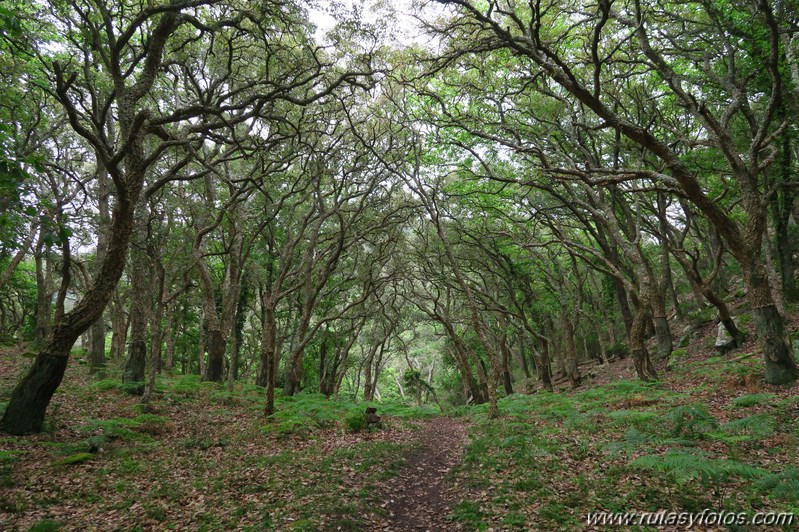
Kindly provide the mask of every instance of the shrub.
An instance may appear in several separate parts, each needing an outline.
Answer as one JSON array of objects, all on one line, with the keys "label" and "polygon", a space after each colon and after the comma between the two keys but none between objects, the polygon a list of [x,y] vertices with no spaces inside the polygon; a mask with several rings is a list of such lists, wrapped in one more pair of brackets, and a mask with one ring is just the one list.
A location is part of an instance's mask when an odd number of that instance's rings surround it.
[{"label": "shrub", "polygon": [[619,342],[612,345],[607,348],[607,356],[609,357],[624,358],[629,356],[629,349],[627,345],[623,342]]},{"label": "shrub", "polygon": [[365,416],[363,408],[357,407],[348,411],[344,419],[345,429],[349,432],[356,432],[367,428],[366,416]]},{"label": "shrub", "polygon": [[178,377],[171,386],[171,392],[184,395],[194,395],[201,389],[201,379],[199,375],[189,374]]}]

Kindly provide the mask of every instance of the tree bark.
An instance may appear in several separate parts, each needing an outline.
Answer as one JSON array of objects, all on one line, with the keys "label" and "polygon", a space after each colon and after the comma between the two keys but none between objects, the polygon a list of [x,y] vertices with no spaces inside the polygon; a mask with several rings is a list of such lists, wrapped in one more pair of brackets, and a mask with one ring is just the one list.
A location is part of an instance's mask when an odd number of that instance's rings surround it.
[{"label": "tree bark", "polygon": [[579,386],[581,382],[581,376],[579,372],[579,368],[577,356],[577,352],[574,338],[575,332],[572,322],[564,311],[561,316],[561,325],[563,329],[565,349],[564,365],[564,369],[572,387],[575,388]]},{"label": "tree bark", "polygon": [[551,392],[553,391],[552,377],[549,350],[549,341],[545,338],[538,338],[541,342],[541,350],[537,352],[533,346],[536,357],[536,367],[538,375],[544,389]]},{"label": "tree bark", "polygon": [[524,374],[526,379],[530,379],[531,375],[528,362],[527,360],[524,336],[521,331],[517,332],[518,352],[522,368]]},{"label": "tree bark", "polygon": [[166,347],[165,352],[164,368],[167,373],[171,373],[174,368],[174,358],[177,336],[177,325],[176,320],[177,312],[175,308],[173,308],[167,318],[164,334]]},{"label": "tree bark", "polygon": [[276,350],[277,338],[277,323],[275,311],[275,306],[270,293],[265,293],[262,298],[263,312],[263,336],[262,341],[261,364],[258,379],[266,389],[266,395],[265,416],[267,417],[275,413],[275,392],[277,368],[277,355]]},{"label": "tree bark", "polygon": [[760,343],[763,350],[765,362],[765,378],[767,383],[775,385],[781,385],[795,382],[797,378],[797,367],[785,333],[784,320],[773,302],[767,275],[763,270],[763,265],[758,263],[744,266],[744,275],[750,289],[749,298],[753,305],[752,312]]},{"label": "tree bark", "polygon": [[[781,135],[779,141],[780,155],[775,173],[777,177],[778,187],[772,194],[771,204],[775,233],[775,245],[784,299],[791,304],[799,301],[799,291],[794,274],[793,248],[788,231],[791,212],[796,196],[796,192],[792,185],[792,167],[793,161],[791,141],[791,129],[789,126]],[[781,119],[785,119],[784,103],[781,109]]]},{"label": "tree bark", "polygon": [[[119,190],[114,208],[106,261],[84,296],[73,309],[60,317],[55,323],[35,361],[27,373],[14,389],[0,425],[3,431],[17,435],[41,431],[47,407],[65,372],[71,348],[79,336],[85,332],[103,311],[111,297],[124,268],[128,244],[132,230],[132,220],[135,202],[141,187],[132,186],[129,190]],[[136,177],[131,180],[134,184],[142,182]]]},{"label": "tree bark", "polygon": [[129,316],[125,311],[122,302],[117,300],[119,296],[115,295],[111,313],[112,332],[111,349],[110,357],[112,361],[119,361],[123,359],[125,351],[125,346],[127,342],[127,337],[130,323]]},{"label": "tree bark", "polygon": [[221,330],[215,328],[208,331],[208,358],[205,370],[205,379],[212,382],[222,382],[224,367],[225,354],[227,342]]},{"label": "tree bark", "polygon": [[43,238],[43,234],[40,234],[34,253],[36,276],[37,295],[36,314],[36,326],[35,339],[37,344],[42,345],[48,335],[50,326],[52,299],[52,295],[50,288],[49,262],[46,257],[46,250]]},{"label": "tree bark", "polygon": [[648,320],[648,306],[642,301],[635,315],[632,326],[630,338],[630,348],[637,374],[640,379],[646,381],[653,381],[657,379],[657,373],[650,359],[649,353],[645,345],[646,324]]},{"label": "tree bark", "polygon": [[[102,263],[105,259],[107,245],[110,216],[109,209],[109,197],[110,191],[108,174],[102,159],[98,156],[97,173],[98,201],[98,218],[97,241],[95,256],[95,275],[100,271]],[[106,324],[102,313],[97,321],[91,326],[91,348],[89,354],[89,370],[91,374],[104,371],[105,365],[105,346]]]},{"label": "tree bark", "polygon": [[151,288],[152,278],[152,271],[150,262],[144,250],[148,236],[146,224],[142,217],[144,213],[140,211],[137,215],[138,220],[136,230],[134,251],[131,255],[130,267],[131,289],[131,310],[130,341],[124,366],[122,382],[126,385],[126,391],[141,396],[144,392],[145,370],[147,355],[147,331],[153,300]]},{"label": "tree bark", "polygon": [[509,367],[510,353],[505,336],[503,335],[501,339],[500,347],[502,359],[501,364],[502,376],[504,391],[507,396],[514,394],[511,375]]}]

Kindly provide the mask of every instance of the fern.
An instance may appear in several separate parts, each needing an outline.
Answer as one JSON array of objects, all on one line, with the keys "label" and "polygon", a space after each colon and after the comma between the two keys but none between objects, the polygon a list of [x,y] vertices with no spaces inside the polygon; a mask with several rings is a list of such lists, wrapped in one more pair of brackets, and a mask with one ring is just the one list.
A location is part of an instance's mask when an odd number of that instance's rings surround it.
[{"label": "fern", "polygon": [[691,440],[680,438],[663,437],[653,434],[647,432],[643,432],[634,427],[627,429],[624,440],[606,445],[604,449],[613,454],[617,454],[623,451],[629,454],[643,447],[676,446],[691,446],[695,443]]},{"label": "fern", "polygon": [[768,474],[758,481],[756,485],[759,489],[767,493],[771,496],[794,504],[799,503],[799,468],[792,466],[787,466],[782,472],[774,474]]},{"label": "fern", "polygon": [[699,451],[672,450],[663,455],[645,455],[631,462],[630,466],[636,469],[646,470],[667,475],[675,482],[680,485],[695,480],[706,482],[721,483],[733,476],[744,478],[755,478],[765,474],[761,469],[729,459],[717,459],[709,458],[706,453]]},{"label": "fern", "polygon": [[[87,424],[77,430],[84,432],[93,432],[98,430],[108,437],[134,441],[137,440],[148,440],[152,439],[146,434],[136,431],[142,428],[142,422],[136,419],[118,418],[106,420],[89,420]],[[157,418],[160,416],[151,416]]]},{"label": "fern", "polygon": [[622,425],[639,426],[647,424],[658,417],[657,413],[645,411],[627,410],[619,410],[608,413],[608,417],[615,421],[618,425]]},{"label": "fern", "polygon": [[776,422],[774,418],[766,414],[758,414],[748,417],[728,422],[721,425],[721,429],[726,433],[731,434],[736,434],[747,433],[755,437],[760,438],[764,437],[773,433],[776,427]]},{"label": "fern", "polygon": [[101,391],[116,390],[122,390],[122,382],[117,379],[103,379],[93,383],[91,386]]},{"label": "fern", "polygon": [[715,430],[718,426],[718,422],[708,411],[706,405],[689,403],[671,409],[662,416],[662,420],[671,425],[671,431],[674,436],[684,435],[683,434],[695,436]]},{"label": "fern", "polygon": [[179,377],[175,380],[170,389],[172,393],[188,396],[196,394],[201,388],[201,379],[199,375],[187,374]]},{"label": "fern", "polygon": [[506,437],[498,447],[512,451],[512,456],[517,459],[525,459],[542,457],[551,454],[546,450],[536,445],[532,439],[518,434]]},{"label": "fern", "polygon": [[768,393],[755,394],[745,395],[737,398],[732,401],[732,406],[738,408],[745,408],[755,406],[767,402],[776,397],[774,394]]}]

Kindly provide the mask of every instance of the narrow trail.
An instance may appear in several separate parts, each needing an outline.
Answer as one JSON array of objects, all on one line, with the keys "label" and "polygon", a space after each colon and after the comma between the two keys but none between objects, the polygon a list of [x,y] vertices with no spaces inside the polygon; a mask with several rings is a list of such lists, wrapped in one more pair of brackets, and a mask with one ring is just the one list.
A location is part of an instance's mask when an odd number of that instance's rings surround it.
[{"label": "narrow trail", "polygon": [[387,532],[457,530],[461,528],[457,524],[446,520],[460,497],[458,491],[447,478],[452,470],[460,461],[463,453],[468,427],[467,423],[459,419],[442,417],[426,421],[420,430],[418,440],[422,447],[418,453],[411,456],[398,475],[383,484],[382,499],[388,514],[387,519],[375,529]]}]

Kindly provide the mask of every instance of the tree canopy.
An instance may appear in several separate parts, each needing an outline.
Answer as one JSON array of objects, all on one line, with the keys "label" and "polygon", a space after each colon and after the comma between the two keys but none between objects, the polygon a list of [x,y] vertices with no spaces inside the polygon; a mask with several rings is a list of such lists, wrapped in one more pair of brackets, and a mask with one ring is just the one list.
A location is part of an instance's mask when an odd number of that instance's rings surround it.
[{"label": "tree canopy", "polygon": [[199,374],[209,382],[252,382],[264,388],[266,417],[274,415],[276,390],[288,397],[305,390],[372,400],[391,395],[454,403],[484,403],[495,417],[499,397],[560,382],[579,387],[585,362],[627,357],[640,380],[653,381],[696,329],[717,319],[737,348],[747,340],[744,322],[751,318],[769,385],[793,384],[798,374],[785,317],[799,297],[794,274],[797,141],[797,6],[792,2],[661,1],[537,2],[446,0],[418,3],[399,25],[415,27],[413,40],[399,43],[381,15],[334,8],[335,23],[321,39],[309,6],[301,2],[186,0],[156,2],[85,0],[0,5],[0,47],[3,83],[0,107],[0,336],[7,342],[33,341],[39,354],[10,397],[1,426],[12,435],[39,431],[78,338],[90,350],[89,371],[101,374],[119,367],[127,390],[149,402],[159,373]]}]

